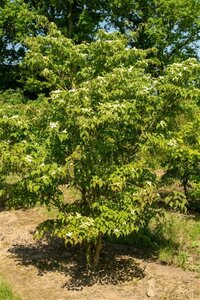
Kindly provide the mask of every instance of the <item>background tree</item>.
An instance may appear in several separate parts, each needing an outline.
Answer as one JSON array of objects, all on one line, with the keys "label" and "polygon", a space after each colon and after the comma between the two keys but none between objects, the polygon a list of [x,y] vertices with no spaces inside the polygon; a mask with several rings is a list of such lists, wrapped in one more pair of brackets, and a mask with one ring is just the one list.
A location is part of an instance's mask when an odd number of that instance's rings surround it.
[{"label": "background tree", "polygon": [[21,77],[19,64],[22,60],[27,49],[24,44],[25,37],[31,36],[44,35],[46,31],[45,24],[50,22],[54,22],[65,36],[69,37],[78,43],[82,41],[91,41],[100,24],[101,20],[103,20],[103,8],[101,8],[101,1],[48,1],[30,1],[16,0],[14,1],[6,0],[1,3],[0,10],[0,38],[1,50],[0,67],[1,89],[24,87],[20,82]]},{"label": "background tree", "polygon": [[189,57],[197,57],[198,55],[197,49],[198,47],[197,43],[200,38],[199,34],[200,30],[199,26],[200,4],[199,0],[192,0],[189,2],[185,0],[171,0],[167,1],[163,0],[145,0],[141,1],[135,0],[127,0],[123,1],[117,0],[115,1],[110,1],[106,19],[109,25],[120,32],[128,35],[131,39],[130,45],[137,48],[146,49],[153,47],[157,48],[157,56],[163,67],[175,61],[181,61]]},{"label": "background tree", "polygon": [[160,0],[150,0],[136,1],[138,0],[94,1],[83,0],[75,1],[63,1],[41,0],[36,2],[31,0],[5,0],[1,2],[0,11],[0,35],[1,53],[0,68],[1,88],[5,89],[11,87],[22,86],[19,82],[21,75],[18,67],[19,63],[23,59],[26,49],[24,46],[24,38],[29,36],[45,34],[44,27],[38,27],[38,17],[40,26],[42,16],[47,18],[46,23],[51,22],[55,23],[64,36],[69,37],[77,43],[86,42],[91,42],[94,38],[95,34],[99,28],[103,28],[109,31],[118,30],[129,38],[129,46],[144,49],[155,47],[158,51],[150,54],[158,58],[160,65],[152,66],[149,68],[157,74],[160,72],[170,63],[177,61],[182,61],[189,57],[198,57],[197,46],[200,31],[199,24],[200,5],[198,0],[192,0],[189,2],[185,0],[172,0],[168,1]]},{"label": "background tree", "polygon": [[0,89],[2,90],[20,87],[21,86],[19,82],[20,78],[20,72],[19,63],[22,61],[26,51],[27,50],[24,44],[24,40],[27,36],[31,36],[39,34],[37,25],[38,21],[38,17],[36,13],[31,11],[28,5],[27,5],[22,1],[12,1],[6,0],[1,2],[0,9],[0,69]]},{"label": "background tree", "polygon": [[39,1],[29,0],[24,1],[29,4],[32,9],[37,11],[38,14],[46,16],[50,22],[54,22],[65,37],[71,38],[77,43],[84,41],[92,41],[97,30],[100,26],[100,22],[104,21],[105,9],[105,1],[99,0],[101,1],[77,0],[72,0],[62,1],[58,0],[54,1],[50,0],[41,0]]},{"label": "background tree", "polygon": [[[178,75],[175,80],[175,84],[181,86],[184,91],[185,88],[189,89],[193,89],[194,93],[188,95],[188,101],[187,108],[185,107],[193,116],[192,118],[192,122],[185,122],[180,118],[181,129],[177,133],[173,140],[167,141],[170,147],[165,158],[162,163],[162,165],[166,171],[162,179],[163,181],[171,184],[178,180],[183,188],[186,196],[190,206],[191,197],[193,193],[199,194],[199,190],[200,158],[200,135],[198,129],[200,125],[199,102],[198,98],[199,90],[199,79],[196,80],[198,77],[197,73],[199,72],[198,68],[189,69],[186,61],[186,64],[183,70]],[[191,99],[194,95],[197,100],[195,104],[191,105]],[[177,68],[179,68],[179,64],[176,64]],[[195,199],[199,201],[199,196]],[[191,60],[191,64],[193,64],[193,60]],[[188,81],[188,75],[190,78]]]}]

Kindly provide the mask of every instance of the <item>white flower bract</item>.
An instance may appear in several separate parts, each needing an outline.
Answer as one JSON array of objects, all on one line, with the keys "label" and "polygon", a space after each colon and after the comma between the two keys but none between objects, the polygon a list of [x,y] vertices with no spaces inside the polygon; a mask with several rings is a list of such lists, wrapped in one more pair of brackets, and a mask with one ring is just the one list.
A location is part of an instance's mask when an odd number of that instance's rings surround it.
[{"label": "white flower bract", "polygon": [[58,122],[51,122],[49,125],[51,129],[57,128],[58,126]]}]

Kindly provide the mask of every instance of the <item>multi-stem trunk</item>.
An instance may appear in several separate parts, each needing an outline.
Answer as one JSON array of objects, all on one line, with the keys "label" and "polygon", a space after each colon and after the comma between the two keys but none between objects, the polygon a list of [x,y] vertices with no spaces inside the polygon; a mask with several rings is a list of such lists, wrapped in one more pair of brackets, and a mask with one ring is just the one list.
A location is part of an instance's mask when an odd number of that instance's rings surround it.
[{"label": "multi-stem trunk", "polygon": [[93,261],[93,269],[95,270],[97,267],[99,263],[100,255],[102,247],[102,233],[100,232],[98,237],[97,242],[95,246],[95,249]]},{"label": "multi-stem trunk", "polygon": [[90,244],[92,243],[87,242],[85,246],[86,246],[86,261],[87,267],[88,269],[92,269],[94,272],[97,268],[99,263],[100,255],[102,247],[102,233],[99,233],[99,235],[97,241],[95,245]]}]

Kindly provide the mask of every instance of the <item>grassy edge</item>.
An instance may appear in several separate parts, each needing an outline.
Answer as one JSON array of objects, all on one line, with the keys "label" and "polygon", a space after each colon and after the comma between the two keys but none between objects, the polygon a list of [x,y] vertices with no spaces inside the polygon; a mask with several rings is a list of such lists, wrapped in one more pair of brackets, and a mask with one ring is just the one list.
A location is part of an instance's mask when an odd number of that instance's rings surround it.
[{"label": "grassy edge", "polygon": [[129,245],[141,250],[144,253],[148,253],[149,256],[160,263],[180,267],[185,270],[188,270],[200,273],[200,217],[193,215],[187,215],[176,212],[166,212],[159,224],[152,223],[149,227],[141,230],[128,236],[116,239],[117,238],[108,239],[110,243],[124,244]]},{"label": "grassy edge", "polygon": [[3,300],[23,300],[20,297],[13,292],[12,288],[8,282],[4,279],[2,275],[0,275],[0,299]]}]

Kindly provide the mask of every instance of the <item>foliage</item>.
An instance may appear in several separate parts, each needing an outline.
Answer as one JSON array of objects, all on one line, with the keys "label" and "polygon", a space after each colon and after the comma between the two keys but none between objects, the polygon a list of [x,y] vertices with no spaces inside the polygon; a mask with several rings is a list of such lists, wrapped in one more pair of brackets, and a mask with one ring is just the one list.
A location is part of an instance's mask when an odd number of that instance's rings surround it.
[{"label": "foliage", "polygon": [[19,71],[18,64],[23,58],[26,50],[23,44],[23,40],[26,36],[33,35],[36,30],[34,25],[36,21],[36,14],[30,10],[28,6],[21,0],[14,1],[6,0],[0,3],[0,78],[1,80],[0,89],[6,89],[19,87],[19,84],[17,84],[17,80],[19,80],[20,76]]},{"label": "foliage", "polygon": [[[180,62],[189,57],[198,57],[199,25],[199,19],[200,7],[199,0],[190,0],[190,2],[183,0],[146,0],[142,1],[134,0],[98,1],[78,0],[80,1],[70,0],[64,1],[40,0],[36,2],[32,0],[3,0],[0,5],[0,89],[23,87],[19,82],[21,78],[19,65],[28,49],[24,46],[24,39],[31,36],[42,36],[46,35],[48,24],[53,22],[66,38],[70,38],[77,44],[84,42],[91,42],[95,40],[95,35],[99,28],[104,28],[108,32],[117,30],[128,37],[129,41],[129,46],[144,49],[155,48],[156,52],[150,52],[149,55],[157,58],[160,64],[151,65],[148,70],[156,74],[161,74],[167,65],[173,62],[179,61]],[[36,98],[40,90],[34,93],[29,95],[31,99]],[[29,78],[29,73],[25,75]],[[46,94],[50,91],[46,89]]]},{"label": "foliage", "polygon": [[7,89],[7,90],[0,92],[0,102],[3,106],[4,103],[16,104],[25,103],[27,100],[24,96],[23,92],[19,89],[14,90],[12,89]]},{"label": "foliage", "polygon": [[125,33],[131,37],[131,45],[137,48],[147,49],[155,46],[157,50],[157,56],[163,66],[165,66],[173,62],[182,60],[196,55],[197,41],[199,41],[199,24],[200,4],[198,0],[192,0],[189,2],[186,0],[146,0],[142,1],[138,0],[118,0],[114,1],[109,1],[108,17],[108,21],[110,25],[118,30],[122,33]]},{"label": "foliage", "polygon": [[64,36],[71,38],[78,43],[85,41],[91,41],[94,37],[95,32],[96,32],[104,18],[104,14],[105,6],[106,5],[105,1],[100,0],[98,1],[90,0],[69,1],[71,0],[63,1],[52,1],[40,0],[36,2],[32,0],[26,0],[25,2],[35,11],[40,15],[46,16],[49,21],[55,23]]},{"label": "foliage", "polygon": [[[148,71],[153,61],[148,58],[153,49],[144,51],[128,47],[128,41],[118,33],[109,34],[100,31],[95,41],[89,44],[85,43],[77,45],[65,37],[51,24],[48,34],[44,36],[33,37],[27,40],[29,47],[24,63],[27,71],[31,75],[26,82],[27,87],[44,85],[53,91],[49,98],[42,98],[36,103],[31,103],[15,106],[5,105],[1,112],[1,175],[2,194],[8,176],[12,173],[16,174],[18,179],[11,187],[10,204],[28,206],[40,203],[56,207],[58,212],[57,219],[48,220],[39,226],[38,236],[43,236],[47,233],[53,236],[59,236],[72,245],[80,244],[86,247],[86,257],[89,265],[97,266],[102,245],[102,236],[107,235],[124,236],[147,226],[152,217],[160,213],[157,204],[160,197],[157,193],[157,179],[155,172],[159,159],[163,161],[171,146],[170,141],[174,140],[181,131],[182,125],[190,124],[195,120],[192,109],[198,110],[199,91],[194,83],[198,80],[199,63],[193,58],[181,64],[169,66],[163,76],[154,78]],[[61,186],[71,187],[80,192],[81,199],[72,203],[65,203]],[[178,76],[183,72],[188,84],[184,87]],[[182,206],[181,198],[176,195],[176,206]],[[42,83],[38,79],[38,75],[43,77]]]},{"label": "foliage", "polygon": [[14,295],[14,294],[9,284],[0,278],[0,299],[5,300],[20,300],[20,298],[18,296]]},{"label": "foliage", "polygon": [[[166,171],[162,178],[162,182],[173,183],[178,179],[184,190],[186,196],[189,201],[190,195],[189,189],[193,187],[197,190],[200,178],[199,176],[200,172],[200,135],[199,130],[200,122],[199,99],[199,79],[195,79],[199,71],[199,66],[194,67],[190,67],[192,60],[189,64],[184,63],[184,67],[175,80],[175,85],[180,84],[183,93],[184,89],[188,89],[187,105],[183,108],[191,114],[190,119],[186,122],[180,117],[180,123],[181,127],[172,138],[165,141],[168,146],[168,150],[162,162],[162,166]],[[191,102],[192,97],[196,97],[196,103]],[[193,91],[192,93],[190,89],[192,87]],[[190,78],[188,81],[188,76]],[[178,64],[175,66],[179,66]]]},{"label": "foliage", "polygon": [[[0,3],[0,78],[1,80],[0,89],[21,87],[19,83],[21,76],[18,66],[23,59],[27,49],[24,44],[25,37],[36,36],[42,36],[46,34],[46,25],[48,28],[48,23],[55,22],[64,35],[71,38],[78,43],[82,41],[91,41],[103,18],[101,6],[102,6],[102,1],[78,1],[78,3],[74,1],[38,1],[35,4],[35,1],[18,0],[6,0]],[[30,95],[32,98],[34,95]]]}]

